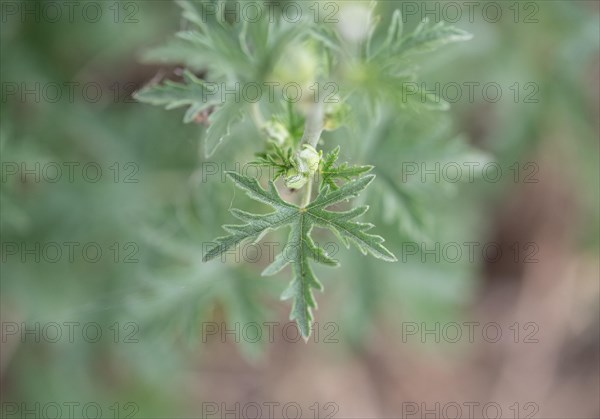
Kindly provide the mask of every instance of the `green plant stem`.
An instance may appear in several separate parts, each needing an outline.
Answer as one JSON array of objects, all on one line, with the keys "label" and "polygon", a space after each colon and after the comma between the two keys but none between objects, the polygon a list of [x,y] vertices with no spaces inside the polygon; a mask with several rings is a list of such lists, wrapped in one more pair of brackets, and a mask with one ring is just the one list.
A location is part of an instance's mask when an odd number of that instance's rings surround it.
[{"label": "green plant stem", "polygon": [[[316,148],[324,128],[324,105],[320,101],[315,103],[315,105],[311,107],[308,113],[305,124],[305,129],[297,153],[299,153],[305,143],[315,148]],[[302,200],[301,208],[309,205],[311,201],[312,193],[313,176],[311,175],[307,183]]]},{"label": "green plant stem", "polygon": [[324,129],[324,104],[318,101],[309,111],[306,120],[304,133],[300,143],[300,146],[308,144],[316,148],[318,142]]},{"label": "green plant stem", "polygon": [[262,128],[265,123],[265,121],[261,111],[260,106],[258,102],[254,102],[251,107],[252,111],[252,117],[256,126],[259,130]]},{"label": "green plant stem", "polygon": [[306,185],[302,199],[301,208],[305,208],[306,207],[310,204],[311,200],[312,194],[313,176],[310,176]]}]

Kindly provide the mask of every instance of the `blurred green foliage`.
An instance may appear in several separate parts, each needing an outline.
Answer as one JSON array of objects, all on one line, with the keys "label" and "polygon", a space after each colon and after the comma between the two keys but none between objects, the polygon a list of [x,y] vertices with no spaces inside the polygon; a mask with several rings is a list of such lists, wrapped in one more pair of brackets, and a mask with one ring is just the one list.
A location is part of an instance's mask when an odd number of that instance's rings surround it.
[{"label": "blurred green foliage", "polygon": [[[2,341],[2,401],[96,401],[106,410],[116,401],[134,401],[141,408],[136,417],[169,417],[197,414],[192,394],[182,376],[203,352],[200,324],[205,321],[249,322],[288,318],[276,300],[286,283],[258,276],[266,263],[201,263],[202,245],[221,234],[220,226],[231,221],[223,209],[246,199],[221,180],[222,167],[235,170],[234,162],[249,162],[262,139],[249,120],[232,129],[232,138],[209,160],[201,150],[205,128],[200,124],[181,124],[183,111],[168,112],[133,102],[130,95],[159,73],[175,79],[177,70],[141,64],[162,57],[160,50],[145,54],[180,28],[180,9],[167,1],[136,2],[136,23],[115,22],[111,2],[103,3],[103,18],[94,24],[80,17],[52,22],[3,14],[0,34],[2,94],[1,111],[1,160],[3,165],[78,162],[73,183],[64,176],[56,183],[3,174],[1,198],[1,322],[35,323],[60,322],[98,322],[104,333],[99,343],[36,343],[31,336],[14,347]],[[475,35],[471,42],[442,49],[440,53],[420,61],[427,83],[498,82],[504,87],[504,98],[492,104],[478,93],[474,101],[458,100],[448,112],[418,113],[391,105],[376,115],[356,111],[352,128],[325,134],[331,148],[343,144],[341,160],[357,164],[374,164],[377,180],[358,203],[371,204],[370,220],[385,234],[390,251],[401,256],[406,241],[482,241],[490,231],[490,214],[515,186],[508,175],[499,182],[403,182],[400,162],[483,161],[490,156],[502,166],[534,160],[547,146],[565,151],[565,167],[555,168],[570,183],[581,214],[580,247],[588,252],[599,247],[598,110],[597,78],[599,41],[598,8],[593,2],[539,1],[536,23],[516,23],[508,18],[496,23],[465,17],[455,25]],[[343,268],[317,272],[329,293],[319,296],[321,317],[338,323],[342,342],[333,351],[360,346],[374,328],[387,328],[394,334],[393,324],[403,318],[414,320],[460,318],[476,296],[479,266],[472,263],[422,263],[415,257],[388,265],[342,250],[336,255]],[[104,253],[99,262],[89,263],[76,250],[74,263],[63,257],[55,264],[7,254],[7,242],[23,247],[64,242],[98,243]],[[71,82],[99,84],[102,97],[92,101],[76,86],[74,101],[65,95],[57,102],[9,94],[9,86]],[[537,103],[514,102],[507,87],[518,81],[521,87],[532,81],[538,86]],[[111,326],[117,321],[122,335],[128,322],[136,324],[138,343],[115,342]],[[268,355],[268,341],[240,345],[249,362]],[[402,2],[384,1],[376,6],[384,29]],[[89,162],[103,168],[98,182],[86,180],[79,169]],[[417,26],[421,16],[409,15],[404,23],[406,31]],[[204,63],[184,52],[192,68],[202,69]],[[123,182],[134,167],[136,184]],[[123,263],[132,248],[137,263]],[[220,167],[217,175],[206,174],[213,163]],[[485,152],[474,156],[468,143]],[[362,109],[359,102],[350,104],[353,110]],[[115,242],[120,255],[115,259]]]}]

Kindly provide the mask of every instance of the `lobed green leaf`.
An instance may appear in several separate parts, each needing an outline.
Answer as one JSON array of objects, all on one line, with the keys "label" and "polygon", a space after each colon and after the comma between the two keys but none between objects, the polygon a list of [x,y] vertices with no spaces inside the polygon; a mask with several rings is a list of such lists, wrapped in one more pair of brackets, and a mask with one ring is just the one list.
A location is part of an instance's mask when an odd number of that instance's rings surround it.
[{"label": "lobed green leaf", "polygon": [[278,273],[288,265],[292,266],[293,278],[288,287],[282,294],[282,300],[293,299],[290,318],[296,322],[305,340],[310,336],[313,317],[312,310],[318,308],[313,293],[313,289],[322,290],[322,286],[312,269],[309,260],[329,266],[339,266],[338,262],[330,257],[325,250],[316,245],[310,236],[314,225],[327,228],[334,232],[347,247],[351,242],[364,254],[369,253],[378,258],[388,261],[396,261],[395,256],[381,244],[385,241],[379,236],[367,233],[374,225],[352,221],[368,211],[368,206],[357,207],[345,212],[335,212],[324,209],[334,204],[355,197],[373,181],[374,175],[361,177],[344,185],[331,193],[328,185],[323,189],[313,203],[304,208],[300,208],[283,200],[279,194],[273,182],[269,182],[269,188],[265,189],[254,179],[232,172],[227,172],[228,177],[250,197],[274,208],[275,212],[263,215],[250,213],[237,209],[231,209],[233,215],[246,224],[240,225],[228,225],[222,226],[230,235],[215,239],[215,245],[204,255],[203,260],[207,261],[220,255],[245,240],[256,239],[269,231],[285,226],[290,226],[290,233],[287,242],[282,251],[268,267],[263,270],[262,275],[269,276]]}]

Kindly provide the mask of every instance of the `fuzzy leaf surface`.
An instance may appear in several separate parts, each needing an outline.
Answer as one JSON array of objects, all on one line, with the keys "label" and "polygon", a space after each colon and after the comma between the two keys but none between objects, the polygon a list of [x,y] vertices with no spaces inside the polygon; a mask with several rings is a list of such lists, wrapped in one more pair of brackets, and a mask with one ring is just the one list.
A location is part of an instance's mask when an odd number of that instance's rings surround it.
[{"label": "fuzzy leaf surface", "polygon": [[333,190],[339,189],[335,181],[339,179],[348,181],[355,177],[361,176],[369,172],[373,169],[373,166],[367,165],[358,165],[350,166],[347,162],[340,165],[335,165],[338,159],[340,151],[340,147],[339,146],[325,156],[320,172],[321,176],[322,176],[320,189],[322,189],[326,186],[329,186]]},{"label": "fuzzy leaf surface", "polygon": [[395,256],[383,246],[384,239],[380,236],[367,233],[374,225],[353,221],[368,210],[367,206],[357,207],[344,212],[331,211],[327,209],[333,205],[354,198],[374,180],[374,175],[364,176],[345,184],[333,192],[326,185],[314,201],[306,207],[302,208],[284,201],[271,181],[267,190],[262,188],[257,180],[232,172],[227,172],[229,177],[252,198],[272,207],[275,211],[267,214],[254,214],[236,209],[231,210],[232,214],[245,224],[239,225],[228,225],[222,226],[230,235],[217,238],[213,247],[204,255],[203,260],[207,261],[219,256],[246,240],[258,241],[266,232],[286,226],[290,227],[288,240],[282,251],[263,272],[264,276],[274,275],[288,265],[292,267],[293,277],[288,287],[282,294],[282,300],[293,300],[290,319],[296,321],[302,335],[306,340],[310,336],[313,317],[312,310],[318,308],[312,289],[322,290],[323,288],[312,268],[310,261],[332,266],[339,266],[337,262],[329,256],[325,250],[316,245],[311,236],[312,229],[316,226],[326,228],[334,232],[348,248],[351,242],[364,254],[368,253],[378,258],[391,262],[396,261]]},{"label": "fuzzy leaf surface", "polygon": [[215,99],[209,97],[210,92],[203,81],[194,76],[191,72],[185,70],[184,75],[184,83],[179,83],[171,81],[167,81],[163,84],[156,84],[145,87],[134,94],[134,98],[141,102],[160,106],[164,106],[168,110],[188,106],[184,119],[184,123],[190,123],[203,111],[218,103]]}]

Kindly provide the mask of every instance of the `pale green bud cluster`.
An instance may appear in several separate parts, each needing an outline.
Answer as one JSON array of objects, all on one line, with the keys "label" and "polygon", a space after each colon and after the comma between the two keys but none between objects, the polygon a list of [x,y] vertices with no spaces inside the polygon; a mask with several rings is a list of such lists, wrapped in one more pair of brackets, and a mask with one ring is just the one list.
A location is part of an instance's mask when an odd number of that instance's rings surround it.
[{"label": "pale green bud cluster", "polygon": [[312,176],[317,170],[319,166],[320,160],[320,155],[312,145],[305,144],[301,151],[298,155],[296,160],[298,165],[299,171],[310,176]]},{"label": "pale green bud cluster", "polygon": [[295,168],[290,168],[287,172],[285,179],[285,183],[288,188],[297,190],[302,188],[307,182],[308,178],[301,173]]},{"label": "pale green bud cluster", "polygon": [[262,130],[265,135],[266,135],[268,140],[273,142],[280,146],[284,145],[290,138],[290,134],[285,125],[278,121],[270,120],[263,125]]},{"label": "pale green bud cluster", "polygon": [[312,145],[305,144],[300,152],[296,155],[296,167],[290,168],[286,174],[285,181],[287,187],[293,189],[299,189],[303,187],[314,174],[315,174],[319,167],[321,156]]}]

